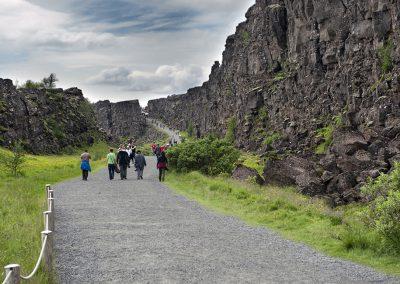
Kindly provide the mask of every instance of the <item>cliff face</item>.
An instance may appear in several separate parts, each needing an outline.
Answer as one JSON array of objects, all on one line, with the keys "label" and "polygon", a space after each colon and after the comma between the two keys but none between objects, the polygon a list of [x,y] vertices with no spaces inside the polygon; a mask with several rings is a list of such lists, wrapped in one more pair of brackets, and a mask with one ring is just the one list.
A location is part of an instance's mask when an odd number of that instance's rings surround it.
[{"label": "cliff face", "polygon": [[217,61],[213,67],[208,81],[201,86],[190,90],[185,94],[148,102],[148,110],[151,116],[165,121],[173,127],[183,130],[191,123],[197,126],[202,134],[213,133],[222,136],[226,132],[227,120],[236,119],[236,145],[242,148],[259,152],[267,158],[265,173],[267,182],[296,184],[302,192],[312,195],[329,195],[336,204],[359,199],[359,189],[368,177],[375,177],[381,172],[389,171],[396,160],[400,160],[400,92],[399,72],[400,50],[396,43],[399,42],[400,2],[390,0],[331,0],[257,0],[246,14],[247,21],[238,25],[235,35],[228,37],[221,65]]},{"label": "cliff face", "polygon": [[115,103],[111,103],[108,101],[100,101],[95,104],[96,114],[100,126],[107,134],[110,140],[117,140],[123,138],[134,138],[136,139],[144,135],[146,130],[146,118],[142,114],[142,109],[137,99],[132,101],[128,101]]},{"label": "cliff face", "polygon": [[60,89],[48,90],[40,89],[36,90],[20,89],[17,90],[13,85],[12,80],[0,79],[0,145],[5,146],[9,146],[13,142],[20,140],[27,150],[34,153],[58,153],[66,147],[70,147],[81,146],[95,142],[95,140],[102,138],[102,133],[98,130],[96,121],[94,118],[94,110],[90,104],[83,96],[81,90],[74,88],[64,90]]}]

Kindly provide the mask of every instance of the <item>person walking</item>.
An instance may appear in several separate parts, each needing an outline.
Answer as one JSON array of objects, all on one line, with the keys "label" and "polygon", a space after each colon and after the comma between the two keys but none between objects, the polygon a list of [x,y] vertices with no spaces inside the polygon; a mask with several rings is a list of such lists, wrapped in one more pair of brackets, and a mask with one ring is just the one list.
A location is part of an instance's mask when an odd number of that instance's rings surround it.
[{"label": "person walking", "polygon": [[157,145],[154,152],[157,157],[160,156],[161,152],[161,148],[159,144],[157,144]]},{"label": "person walking", "polygon": [[108,167],[109,175],[109,179],[112,180],[114,179],[116,167],[116,156],[113,149],[111,148],[107,156]]},{"label": "person walking", "polygon": [[82,179],[83,181],[87,181],[89,173],[91,170],[90,162],[91,156],[88,152],[88,150],[85,151],[85,152],[81,154],[81,161]]},{"label": "person walking", "polygon": [[157,168],[159,171],[159,181],[161,182],[165,181],[165,177],[166,171],[168,168],[168,160],[166,156],[165,152],[162,152],[160,156],[157,159]]},{"label": "person walking", "polygon": [[119,166],[120,170],[120,174],[121,180],[127,179],[127,170],[129,162],[129,156],[124,146],[122,145],[121,144],[120,150],[117,155],[117,163]]},{"label": "person walking", "polygon": [[141,179],[143,179],[143,175],[144,167],[146,166],[146,162],[145,158],[142,154],[141,151],[137,151],[137,153],[135,157],[135,167],[137,172],[137,176],[138,180]]}]

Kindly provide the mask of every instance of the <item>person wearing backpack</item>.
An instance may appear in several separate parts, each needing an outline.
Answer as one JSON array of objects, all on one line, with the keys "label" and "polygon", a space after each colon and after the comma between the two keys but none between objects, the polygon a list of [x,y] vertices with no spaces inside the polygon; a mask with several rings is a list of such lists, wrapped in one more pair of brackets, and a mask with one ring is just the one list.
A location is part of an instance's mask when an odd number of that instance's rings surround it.
[{"label": "person wearing backpack", "polygon": [[116,156],[113,149],[111,148],[107,156],[108,169],[109,173],[109,179],[112,180],[114,179],[116,168]]},{"label": "person wearing backpack", "polygon": [[166,170],[168,170],[168,160],[166,156],[165,152],[161,152],[160,156],[158,157],[157,158],[157,168],[159,171],[159,181],[161,182],[165,181],[165,178]]},{"label": "person wearing backpack", "polygon": [[89,173],[91,170],[90,162],[91,156],[88,152],[87,149],[81,156],[81,161],[82,179],[83,181],[87,181]]}]

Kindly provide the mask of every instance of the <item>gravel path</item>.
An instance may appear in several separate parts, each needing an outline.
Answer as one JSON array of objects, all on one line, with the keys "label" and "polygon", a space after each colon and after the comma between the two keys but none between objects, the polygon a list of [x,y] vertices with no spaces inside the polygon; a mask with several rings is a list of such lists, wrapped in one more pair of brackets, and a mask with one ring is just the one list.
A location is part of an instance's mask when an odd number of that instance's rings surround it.
[{"label": "gravel path", "polygon": [[130,169],[127,181],[109,181],[104,170],[90,177],[88,183],[76,179],[55,186],[56,208],[56,234],[55,238],[56,264],[60,283],[220,283],[336,283],[393,282],[397,281],[363,266],[325,256],[303,245],[287,241],[267,229],[250,227],[236,218],[223,216],[204,209],[194,202],[175,194],[165,186],[157,182],[154,157],[149,157],[144,181],[134,180],[134,171]]}]

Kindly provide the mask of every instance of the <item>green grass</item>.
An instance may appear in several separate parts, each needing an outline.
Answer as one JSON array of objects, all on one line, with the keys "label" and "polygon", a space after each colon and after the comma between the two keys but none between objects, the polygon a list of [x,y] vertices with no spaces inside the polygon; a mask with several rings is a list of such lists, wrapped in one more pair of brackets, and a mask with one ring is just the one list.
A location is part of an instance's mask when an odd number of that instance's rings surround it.
[{"label": "green grass", "polygon": [[[23,276],[29,274],[33,268],[38,258],[41,246],[40,233],[43,229],[43,216],[42,212],[47,210],[45,201],[45,192],[44,188],[46,184],[53,184],[80,175],[80,151],[74,155],[56,156],[34,156],[28,155],[26,163],[23,168],[24,172],[23,176],[19,178],[14,178],[6,175],[3,169],[0,172],[0,266],[1,268],[11,263],[19,263],[21,266]],[[88,148],[93,157],[92,168],[95,171],[105,166],[105,160],[101,158],[107,154],[107,144],[100,143]],[[41,269],[37,275],[31,283],[47,283],[52,282],[51,275],[48,275]],[[6,155],[11,153],[3,149],[0,149],[0,155]],[[0,273],[0,280],[4,279],[3,268]],[[57,198],[57,192],[54,197]]]},{"label": "green grass", "polygon": [[383,272],[400,275],[400,255],[377,250],[375,244],[376,236],[364,226],[360,220],[359,213],[364,207],[355,205],[331,209],[323,201],[298,194],[293,188],[264,187],[243,183],[224,177],[209,178],[196,172],[185,174],[178,174],[172,171],[168,173],[167,184],[178,193],[198,202],[204,206],[221,213],[238,217],[251,225],[268,227],[278,232],[286,238],[307,244],[316,249],[332,256],[346,259],[370,266]]}]

